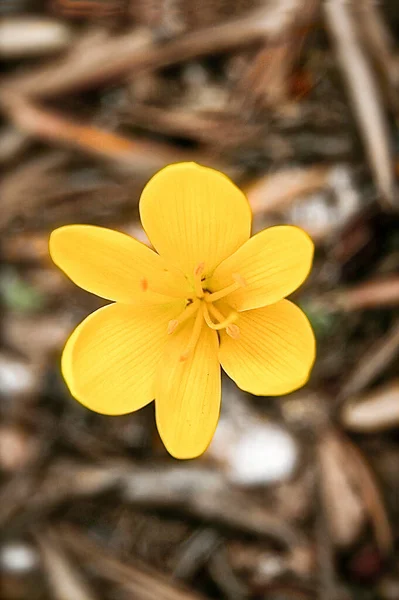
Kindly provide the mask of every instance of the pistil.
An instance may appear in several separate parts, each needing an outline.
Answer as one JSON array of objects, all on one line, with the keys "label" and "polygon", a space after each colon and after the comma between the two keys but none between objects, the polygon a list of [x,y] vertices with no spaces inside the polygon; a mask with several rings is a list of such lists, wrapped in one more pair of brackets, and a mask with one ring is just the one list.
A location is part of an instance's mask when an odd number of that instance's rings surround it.
[{"label": "pistil", "polygon": [[179,360],[181,362],[186,361],[190,353],[194,351],[200,337],[201,332],[203,324],[203,318],[202,311],[198,310],[193,327],[189,341],[184,352],[180,356]]},{"label": "pistil", "polygon": [[[186,361],[188,357],[195,349],[201,334],[204,321],[209,328],[215,331],[225,330],[227,335],[236,340],[240,334],[240,328],[233,323],[238,319],[238,313],[232,309],[226,317],[213,303],[247,284],[239,274],[233,274],[232,276],[234,283],[223,289],[212,293],[203,288],[204,282],[202,279],[205,267],[205,263],[200,263],[194,270],[194,284],[193,297],[186,298],[187,302],[185,309],[178,317],[169,321],[167,331],[168,334],[173,334],[180,325],[195,315],[195,319],[187,346],[179,358],[181,362]],[[143,290],[148,289],[148,283],[146,280],[143,286]]]},{"label": "pistil", "polygon": [[[209,306],[205,303],[202,304],[204,319],[209,328],[215,330],[219,330],[227,328],[227,326],[234,322],[237,318],[237,312],[233,311],[225,318],[213,305],[209,305]],[[218,321],[217,324],[213,322],[210,317],[210,313],[212,313]]]},{"label": "pistil", "polygon": [[238,339],[240,334],[240,330],[238,326],[232,323],[238,318],[238,313],[234,311],[231,312],[228,318],[225,318],[223,314],[212,304],[208,306],[210,313],[221,323],[229,321],[229,317],[231,317],[230,323],[227,324],[226,329],[227,334],[234,339]]},{"label": "pistil", "polygon": [[167,333],[172,334],[180,324],[184,322],[192,316],[199,308],[200,301],[198,299],[191,303],[192,304],[187,305],[183,312],[175,319],[169,320],[168,326]]}]

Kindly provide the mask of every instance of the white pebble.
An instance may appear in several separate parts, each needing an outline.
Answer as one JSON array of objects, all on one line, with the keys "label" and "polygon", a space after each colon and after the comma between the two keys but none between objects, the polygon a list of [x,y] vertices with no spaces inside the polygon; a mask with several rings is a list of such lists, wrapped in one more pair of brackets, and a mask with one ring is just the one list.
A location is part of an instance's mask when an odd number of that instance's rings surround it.
[{"label": "white pebble", "polygon": [[295,467],[298,453],[296,443],[289,433],[277,425],[266,423],[251,428],[239,438],[238,443],[232,448],[230,478],[237,483],[245,485],[272,483],[285,480],[290,477]]},{"label": "white pebble", "polygon": [[2,570],[12,572],[17,572],[21,573],[33,570],[37,565],[39,560],[38,558],[38,554],[32,546],[21,542],[11,542],[0,548],[0,563]]},{"label": "white pebble", "polygon": [[296,441],[290,433],[278,424],[268,422],[252,416],[242,414],[238,423],[236,418],[221,418],[209,451],[211,455],[222,463],[228,479],[236,484],[244,486],[270,484],[287,480],[292,474],[296,466],[299,452]]},{"label": "white pebble", "polygon": [[7,394],[22,393],[29,391],[32,387],[34,383],[34,378],[30,369],[25,365],[5,356],[0,356],[0,391]]}]

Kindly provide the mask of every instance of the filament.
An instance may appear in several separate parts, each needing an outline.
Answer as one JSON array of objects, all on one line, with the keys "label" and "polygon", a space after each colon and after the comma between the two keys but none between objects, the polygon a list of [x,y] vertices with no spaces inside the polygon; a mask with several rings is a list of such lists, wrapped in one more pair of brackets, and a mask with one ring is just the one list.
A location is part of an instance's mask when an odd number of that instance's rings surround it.
[{"label": "filament", "polygon": [[205,298],[206,302],[212,303],[223,298],[229,294],[247,285],[244,278],[238,274],[233,274],[234,283],[227,287],[215,292],[207,294]]},{"label": "filament", "polygon": [[151,287],[147,278],[142,278],[140,281],[140,285],[143,292],[150,291],[162,295],[180,299],[191,299],[185,291],[180,288],[170,285],[169,283],[162,286],[162,284],[158,286],[151,283]]}]

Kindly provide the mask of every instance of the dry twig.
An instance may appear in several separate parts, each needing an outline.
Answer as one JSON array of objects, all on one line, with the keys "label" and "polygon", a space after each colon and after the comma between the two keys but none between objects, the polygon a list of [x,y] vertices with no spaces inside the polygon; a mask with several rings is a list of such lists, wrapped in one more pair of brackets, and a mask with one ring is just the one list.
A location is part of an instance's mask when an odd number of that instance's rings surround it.
[{"label": "dry twig", "polygon": [[36,106],[29,100],[20,96],[7,93],[2,100],[2,104],[14,124],[26,133],[44,140],[82,150],[90,154],[118,164],[123,168],[136,170],[142,168],[156,171],[169,163],[195,159],[189,152],[181,152],[166,144],[141,140],[132,140],[113,133],[102,130],[93,126],[78,124],[54,113]]},{"label": "dry twig", "polygon": [[388,126],[375,76],[359,42],[358,26],[353,14],[351,3],[341,0],[329,0],[323,4],[326,23],[335,44],[337,58],[347,85],[349,94],[354,107],[356,116],[375,181],[385,207],[391,208],[397,208],[396,188],[390,146],[390,139]]},{"label": "dry twig", "polygon": [[358,395],[369,384],[388,366],[395,357],[399,351],[399,321],[396,321],[389,332],[381,339],[371,346],[359,360],[346,382],[342,387],[338,399],[339,402],[343,402],[350,396]]},{"label": "dry twig", "polygon": [[140,600],[196,600],[201,600],[200,596],[169,580],[155,571],[136,563],[125,564],[109,555],[107,551],[76,529],[63,527],[56,535],[79,557],[87,561],[103,575],[108,579],[121,585]]},{"label": "dry twig", "polygon": [[40,548],[49,584],[54,600],[96,600],[97,597],[90,588],[88,583],[74,565],[70,561],[55,537],[55,536],[42,533],[37,533],[35,537]]},{"label": "dry twig", "polygon": [[72,53],[63,60],[36,72],[10,78],[4,82],[3,88],[17,91],[22,94],[44,98],[95,86],[99,83],[137,74],[144,71],[157,69],[204,55],[224,52],[232,48],[248,45],[266,38],[273,38],[284,28],[296,4],[296,0],[285,0],[254,13],[248,17],[225,23],[188,34],[164,44],[155,45],[145,32],[135,31],[106,39],[94,40],[91,46],[84,41],[82,49],[78,43]]},{"label": "dry twig", "polygon": [[314,24],[318,8],[319,0],[307,0],[298,3],[291,15],[291,21],[286,25],[286,29],[280,32],[281,40],[280,44],[264,45],[246,67],[234,90],[232,101],[240,111],[251,112],[257,108],[268,108],[283,112],[290,99],[290,79],[295,65],[298,61],[311,25]]},{"label": "dry twig", "polygon": [[345,289],[340,289],[320,296],[312,302],[315,307],[330,311],[351,311],[369,309],[376,309],[393,307],[399,305],[399,276],[391,275],[383,278],[368,281],[364,283]]},{"label": "dry twig", "polygon": [[399,119],[399,65],[395,58],[395,53],[394,44],[386,23],[385,23],[382,15],[380,6],[373,0],[364,0],[356,4],[356,13],[359,17],[359,21],[363,36],[363,42],[369,50],[372,57],[380,73],[385,92],[397,119]]}]

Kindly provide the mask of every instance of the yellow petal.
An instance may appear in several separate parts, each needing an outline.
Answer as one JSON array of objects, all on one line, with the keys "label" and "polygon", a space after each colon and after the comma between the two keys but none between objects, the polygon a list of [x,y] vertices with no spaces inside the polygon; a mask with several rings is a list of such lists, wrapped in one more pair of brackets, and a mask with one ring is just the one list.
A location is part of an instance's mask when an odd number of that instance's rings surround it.
[{"label": "yellow petal", "polygon": [[168,166],[156,174],[148,183],[143,191],[140,202],[140,213],[143,226],[152,244],[162,257],[178,267],[187,275],[191,276],[198,265],[204,263],[205,267],[204,273],[207,277],[219,263],[236,250],[250,237],[251,214],[248,202],[243,193],[223,174],[215,170],[192,163],[181,163]]},{"label": "yellow petal", "polygon": [[193,326],[192,318],[183,327],[172,334],[166,346],[156,379],[156,416],[158,431],[167,449],[175,458],[184,459],[194,458],[204,453],[212,438],[219,418],[221,390],[220,369],[217,353],[218,349],[218,340],[216,332],[203,325],[200,337],[194,351],[183,362],[179,360],[188,343]]},{"label": "yellow petal", "polygon": [[50,235],[50,253],[53,260],[75,284],[90,292],[107,299],[129,304],[145,304],[170,302],[170,298],[150,290],[159,288],[163,293],[168,291],[168,281],[175,287],[187,288],[187,283],[182,275],[168,273],[164,267],[164,261],[154,252],[146,246],[128,235],[105,228],[86,225],[69,225],[57,229]]},{"label": "yellow petal", "polygon": [[313,243],[311,239],[302,229],[292,226],[276,226],[264,230],[254,236],[249,240],[236,252],[219,265],[209,283],[209,287],[213,292],[223,289],[234,283],[233,274],[239,274],[247,284],[227,296],[226,301],[236,310],[241,311],[256,308],[274,303],[289,295],[299,287],[307,277],[311,268],[313,256]]},{"label": "yellow petal", "polygon": [[62,373],[73,396],[86,407],[101,414],[118,415],[136,411],[154,399],[154,377],[167,337],[167,324],[183,309],[181,302],[169,306],[155,305],[146,308],[117,304],[108,305],[93,313],[80,324],[71,335],[65,347],[62,358]]},{"label": "yellow petal", "polygon": [[256,395],[272,396],[286,394],[297,389],[306,383],[315,359],[315,341],[312,329],[304,313],[295,305],[286,299],[275,304],[241,313],[236,323],[241,331],[238,339],[233,339],[221,331],[219,357],[224,370],[236,383],[242,389]]}]

